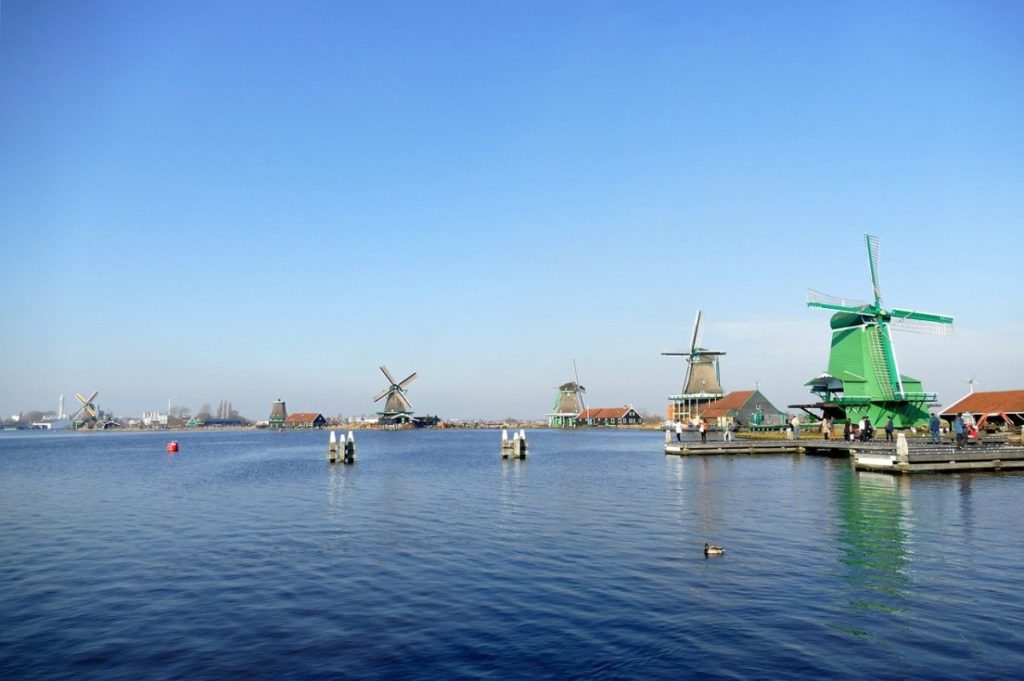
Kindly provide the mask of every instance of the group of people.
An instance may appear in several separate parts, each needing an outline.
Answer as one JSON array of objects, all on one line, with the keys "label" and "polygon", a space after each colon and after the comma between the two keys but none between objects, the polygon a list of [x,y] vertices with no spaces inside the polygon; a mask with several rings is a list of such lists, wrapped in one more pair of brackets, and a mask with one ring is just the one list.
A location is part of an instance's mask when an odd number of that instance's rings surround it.
[{"label": "group of people", "polygon": [[[848,417],[843,424],[843,441],[852,441],[856,439],[866,443],[875,437],[875,427],[868,416],[864,416],[855,425]],[[977,429],[972,419],[968,422],[962,414],[956,417],[953,423],[953,431],[957,448],[962,447],[969,438],[977,437]],[[937,414],[931,413],[928,426],[932,444],[940,444],[941,422]],[[822,418],[820,426],[823,439],[830,440],[836,420],[830,416]],[[890,443],[895,441],[895,426],[893,417],[889,416],[884,424],[885,442]],[[741,424],[739,419],[735,419],[724,429],[723,436],[724,441],[732,441]],[[700,419],[697,426],[702,443],[706,443],[709,426],[705,419]],[[800,422],[798,416],[792,416],[787,423],[796,438],[800,438]],[[676,421],[675,426],[676,441],[682,441],[683,423]]]},{"label": "group of people", "polygon": [[[735,418],[724,429],[723,439],[727,442],[732,441],[735,433],[739,431],[741,424],[739,418]],[[702,443],[707,443],[707,434],[709,429],[709,425],[706,419],[700,419],[697,426]],[[676,441],[682,441],[683,425],[681,421],[676,421],[674,429],[675,431]]]}]

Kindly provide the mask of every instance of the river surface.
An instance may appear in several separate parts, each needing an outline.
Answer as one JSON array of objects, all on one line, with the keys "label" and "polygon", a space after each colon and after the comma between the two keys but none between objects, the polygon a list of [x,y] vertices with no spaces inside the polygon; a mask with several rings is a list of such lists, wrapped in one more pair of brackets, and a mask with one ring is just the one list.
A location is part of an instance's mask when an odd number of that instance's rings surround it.
[{"label": "river surface", "polygon": [[[902,478],[852,471],[848,461],[789,455],[684,458],[663,455],[661,433],[627,431],[529,432],[530,454],[526,461],[501,461],[498,431],[356,432],[359,460],[352,466],[326,464],[327,432],[179,432],[180,453],[166,454],[167,433],[0,433],[0,679],[504,679],[508,678],[755,679],[1012,679],[1024,674],[1024,476],[987,473]],[[704,541],[725,545],[724,557],[704,559]]]}]

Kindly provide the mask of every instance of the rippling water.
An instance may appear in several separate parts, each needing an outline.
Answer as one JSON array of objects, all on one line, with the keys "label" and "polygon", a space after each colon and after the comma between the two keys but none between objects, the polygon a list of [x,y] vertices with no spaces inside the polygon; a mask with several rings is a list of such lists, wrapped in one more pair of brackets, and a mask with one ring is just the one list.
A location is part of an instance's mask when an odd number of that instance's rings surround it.
[{"label": "rippling water", "polygon": [[[1019,678],[1024,667],[1023,475],[989,474],[900,478],[852,471],[847,461],[801,457],[665,457],[660,433],[599,431],[530,433],[531,453],[527,461],[502,461],[496,431],[357,432],[360,460],[351,467],[326,464],[326,432],[182,433],[180,454],[164,453],[167,434],[4,433],[0,438],[0,677],[8,679],[643,678],[819,679],[824,676],[855,678]],[[705,540],[727,546],[726,556],[706,560],[701,550]]]}]

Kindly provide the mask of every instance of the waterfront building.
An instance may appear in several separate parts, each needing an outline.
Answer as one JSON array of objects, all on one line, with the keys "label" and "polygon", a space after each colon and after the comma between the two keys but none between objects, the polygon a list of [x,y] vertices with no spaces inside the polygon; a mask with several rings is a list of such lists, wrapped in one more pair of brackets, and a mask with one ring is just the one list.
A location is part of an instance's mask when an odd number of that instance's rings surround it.
[{"label": "waterfront building", "polygon": [[1024,390],[972,392],[956,402],[939,415],[951,421],[959,414],[967,414],[972,415],[979,429],[988,424],[1016,428],[1024,425]]},{"label": "waterfront building", "polygon": [[296,428],[324,428],[327,424],[327,420],[322,414],[309,412],[309,413],[296,412],[286,417],[283,422],[283,427]]},{"label": "waterfront building", "polygon": [[747,390],[745,391],[734,391],[708,404],[703,408],[702,415],[710,424],[722,428],[727,427],[738,419],[744,426],[777,425],[782,425],[786,415],[779,410],[758,390]]},{"label": "waterfront building", "polygon": [[592,407],[584,409],[577,417],[577,424],[583,426],[633,426],[642,425],[644,420],[635,409],[627,405],[620,407],[596,408]]}]

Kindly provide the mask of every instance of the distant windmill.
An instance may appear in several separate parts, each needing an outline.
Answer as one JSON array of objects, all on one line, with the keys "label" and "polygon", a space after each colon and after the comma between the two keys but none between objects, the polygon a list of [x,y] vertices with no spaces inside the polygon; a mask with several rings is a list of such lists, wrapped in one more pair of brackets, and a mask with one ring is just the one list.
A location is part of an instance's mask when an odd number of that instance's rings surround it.
[{"label": "distant windmill", "polygon": [[381,364],[380,369],[390,383],[389,387],[384,389],[373,398],[374,403],[387,397],[383,411],[378,412],[381,422],[395,422],[403,420],[410,420],[413,412],[412,406],[405,394],[408,385],[416,379],[418,374],[414,372],[398,383],[385,366]]},{"label": "distant windmill", "polygon": [[696,314],[690,343],[686,351],[665,351],[660,354],[667,356],[681,356],[686,358],[687,365],[681,394],[669,396],[671,411],[670,418],[674,421],[687,421],[699,415],[701,401],[707,404],[725,394],[720,382],[719,357],[724,356],[725,352],[709,350],[698,345],[700,341],[702,311],[698,310]]},{"label": "distant windmill", "polygon": [[93,402],[98,395],[98,391],[94,391],[91,396],[87,398],[83,397],[81,393],[75,392],[75,396],[82,405],[71,415],[70,419],[76,428],[88,423],[94,423],[98,420],[99,414],[98,410]]},{"label": "distant windmill", "polygon": [[908,427],[923,424],[929,418],[928,407],[937,403],[937,395],[923,392],[920,381],[901,374],[898,367],[889,328],[922,333],[949,334],[953,332],[953,318],[949,316],[893,308],[888,310],[883,306],[878,273],[878,237],[864,234],[874,300],[870,303],[838,298],[808,290],[807,306],[835,310],[831,319],[832,337],[828,372],[808,382],[812,392],[824,400],[823,409],[842,410],[846,417],[856,419],[866,415],[875,423],[881,423],[891,415],[897,426]]},{"label": "distant windmill", "polygon": [[975,390],[974,387],[978,383],[975,379],[973,375],[968,379],[967,378],[966,382],[970,387],[970,393],[973,394]]},{"label": "distant windmill", "polygon": [[562,384],[559,388],[551,413],[548,414],[550,427],[575,427],[577,418],[585,409],[584,393],[587,389],[580,384],[575,360],[572,360],[572,367],[575,380]]}]

